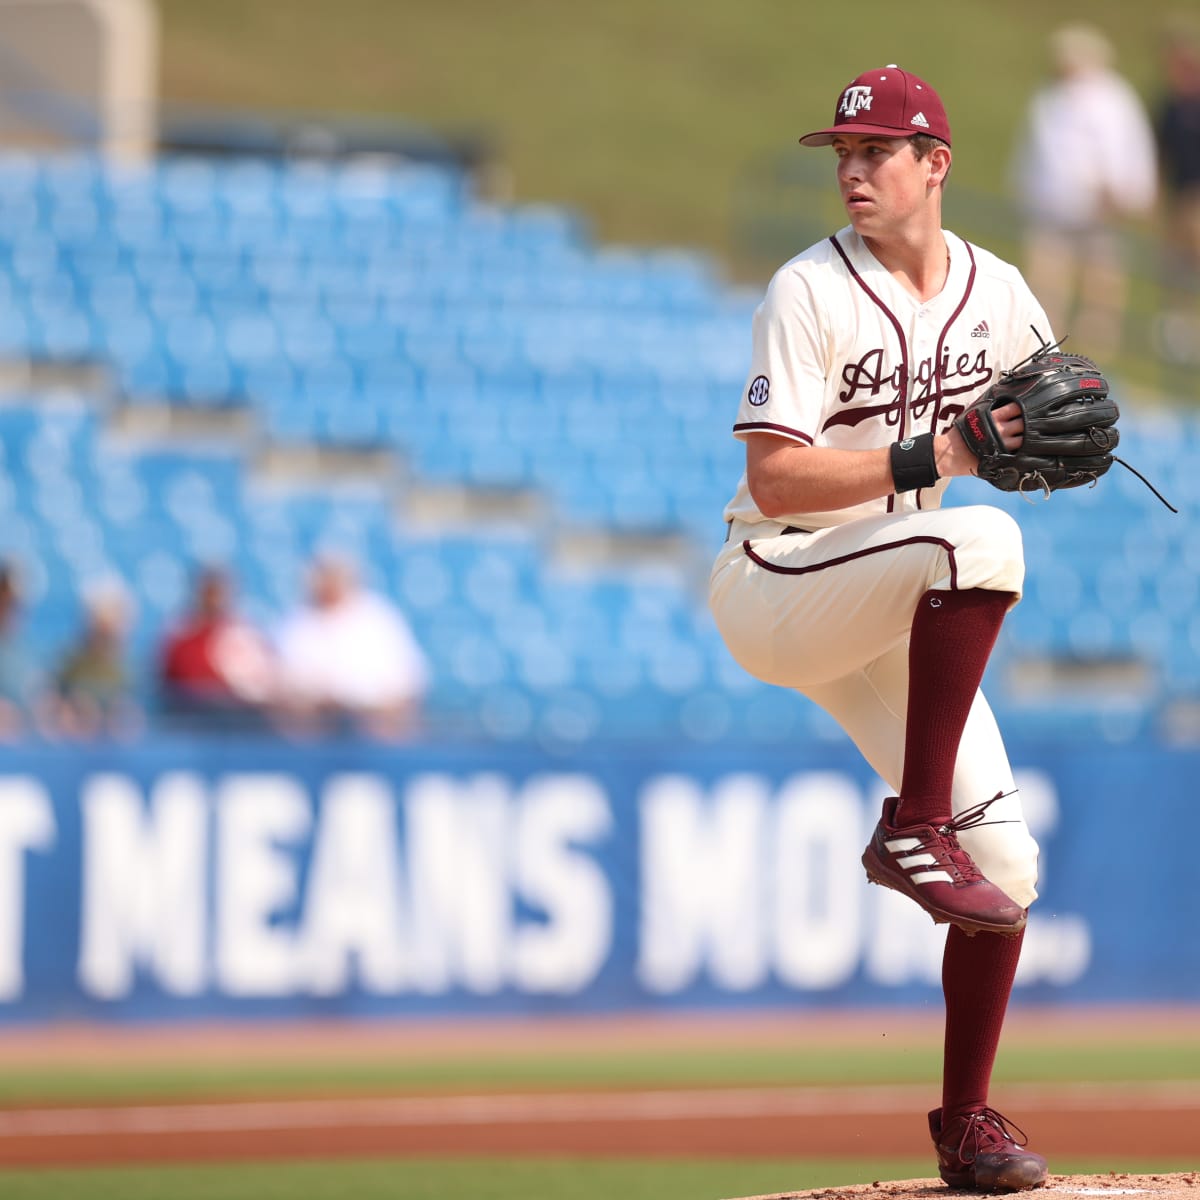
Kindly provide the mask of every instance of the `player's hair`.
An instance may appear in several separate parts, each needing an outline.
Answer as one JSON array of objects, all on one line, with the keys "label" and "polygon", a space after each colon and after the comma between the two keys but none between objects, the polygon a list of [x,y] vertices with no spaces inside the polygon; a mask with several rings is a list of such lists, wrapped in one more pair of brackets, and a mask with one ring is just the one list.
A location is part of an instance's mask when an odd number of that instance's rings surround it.
[{"label": "player's hair", "polygon": [[928,134],[914,134],[908,139],[916,159],[921,160],[939,146],[947,146],[945,142],[940,139]]},{"label": "player's hair", "polygon": [[[940,146],[948,148],[948,144],[940,139],[928,134],[917,134],[910,136],[908,140],[915,158],[919,161],[926,157],[936,148]],[[941,185],[945,184],[944,178]]]}]

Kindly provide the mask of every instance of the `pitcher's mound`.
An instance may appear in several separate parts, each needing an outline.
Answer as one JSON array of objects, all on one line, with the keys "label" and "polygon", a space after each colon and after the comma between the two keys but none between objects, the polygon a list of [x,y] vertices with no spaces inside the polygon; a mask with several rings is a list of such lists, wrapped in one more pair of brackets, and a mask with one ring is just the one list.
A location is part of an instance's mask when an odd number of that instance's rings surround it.
[{"label": "pitcher's mound", "polygon": [[[1120,1173],[1069,1176],[1049,1175],[1046,1185],[1030,1192],[1030,1200],[1050,1200],[1054,1198],[1135,1196],[1154,1193],[1154,1200],[1200,1200],[1200,1171],[1180,1174],[1137,1175]],[[980,1193],[951,1189],[935,1178],[900,1181],[885,1181],[841,1187],[778,1193],[767,1196],[747,1197],[742,1200],[857,1200],[874,1196],[891,1200],[945,1200],[949,1197],[979,1196]],[[1011,1198],[1023,1193],[1005,1193]]]}]

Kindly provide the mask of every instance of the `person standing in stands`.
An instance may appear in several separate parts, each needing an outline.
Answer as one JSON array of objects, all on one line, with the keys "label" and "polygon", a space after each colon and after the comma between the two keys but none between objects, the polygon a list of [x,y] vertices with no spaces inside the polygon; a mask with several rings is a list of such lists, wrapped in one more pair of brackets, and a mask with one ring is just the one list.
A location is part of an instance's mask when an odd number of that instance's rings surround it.
[{"label": "person standing in stands", "polygon": [[[1163,320],[1163,349],[1170,362],[1195,365],[1200,362],[1200,17],[1179,15],[1169,22],[1163,34],[1165,92],[1158,106],[1156,124],[1161,161],[1166,223],[1164,278],[1166,293]],[[1195,386],[1190,374],[1184,382]]]},{"label": "person standing in stands", "polygon": [[282,730],[299,736],[346,731],[381,740],[398,740],[412,735],[418,727],[422,701],[431,677],[427,661],[402,613],[389,599],[361,586],[356,565],[341,554],[325,553],[316,555],[309,570],[309,599],[286,619],[275,637],[280,672],[275,711]]},{"label": "person standing in stands", "polygon": [[234,611],[232,582],[228,572],[212,566],[201,571],[195,580],[191,611],[164,639],[159,664],[160,682],[165,708],[173,716],[202,723],[241,721],[258,716],[271,699],[275,688],[275,660],[267,639]]},{"label": "person standing in stands", "polygon": [[4,561],[0,566],[0,741],[14,741],[29,731],[35,715],[41,690],[39,675],[26,648],[20,625],[22,602],[20,582],[16,566]]},{"label": "person standing in stands", "polygon": [[132,604],[123,586],[115,581],[105,581],[88,589],[84,596],[85,621],[78,637],[66,650],[54,674],[51,694],[47,703],[49,731],[53,735],[82,740],[129,737],[141,731],[145,718],[128,669],[126,640],[133,614]]},{"label": "person standing in stands", "polygon": [[1122,340],[1128,288],[1125,234],[1134,221],[1151,215],[1157,198],[1157,159],[1153,126],[1136,90],[1113,68],[1114,50],[1107,37],[1091,25],[1079,23],[1057,29],[1048,40],[1053,78],[1031,98],[1012,166],[1018,198],[1025,222],[1024,274],[1056,329],[1075,345],[1117,353]]}]

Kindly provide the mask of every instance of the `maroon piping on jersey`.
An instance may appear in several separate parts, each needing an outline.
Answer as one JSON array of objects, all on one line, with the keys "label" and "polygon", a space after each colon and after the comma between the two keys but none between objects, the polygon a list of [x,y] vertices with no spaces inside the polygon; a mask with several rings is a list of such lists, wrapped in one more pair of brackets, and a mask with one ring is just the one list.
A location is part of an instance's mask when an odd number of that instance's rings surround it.
[{"label": "maroon piping on jersey", "polygon": [[[854,266],[834,234],[828,239],[843,262],[849,274],[886,317],[895,331],[900,348],[901,360],[901,392],[898,399],[899,419],[899,440],[903,440],[906,431],[910,374],[908,347],[902,326],[895,315],[875,292],[870,288]],[[970,270],[966,286],[958,304],[939,333],[933,367],[936,379],[940,374],[945,341],[951,327],[963,310],[972,292],[977,272],[977,263],[970,243],[963,241],[970,263]],[[770,422],[734,423],[733,432],[774,431],[811,445],[815,442],[811,436],[783,425]],[[940,387],[934,399],[935,406],[931,426],[935,431],[941,405]],[[895,512],[895,493],[887,496],[887,512]],[[913,495],[918,509],[922,508],[920,489]]]},{"label": "maroon piping on jersey", "polygon": [[957,590],[957,568],[954,545],[944,539],[926,535],[919,535],[859,550],[821,562],[801,567],[789,567],[773,563],[759,555],[753,548],[749,539],[743,541],[742,548],[747,557],[757,565],[773,573],[799,576],[824,570],[875,554],[917,544],[928,544],[942,547],[947,553],[950,575],[950,590]]},{"label": "maroon piping on jersey", "polygon": [[[899,343],[901,360],[900,365],[901,392],[898,398],[899,420],[898,440],[904,440],[907,412],[909,381],[909,360],[907,342],[901,325],[896,316],[869,286],[857,271],[837,239],[836,235],[831,235],[829,239],[852,278],[883,313],[892,325]],[[887,498],[887,509],[889,513],[894,511],[895,495],[890,493]],[[919,493],[916,498],[918,507],[920,507]],[[836,417],[831,420],[836,424]]]},{"label": "maroon piping on jersey", "polygon": [[[901,361],[900,429],[898,438],[903,439],[906,431],[910,374],[908,348],[901,324],[895,315],[857,272],[835,235],[831,235],[830,240],[854,280],[885,315],[893,327],[900,345]],[[971,244],[963,241],[970,263],[970,268],[967,283],[959,302],[939,333],[933,364],[936,379],[940,382],[940,377],[945,340],[951,327],[963,310],[972,292],[977,272],[977,265]],[[934,410],[930,426],[935,432],[941,404],[941,391],[939,386],[934,399]],[[887,497],[887,510],[894,511],[895,494]],[[918,489],[915,498],[917,509],[921,509],[921,497]]]},{"label": "maroon piping on jersey", "polygon": [[733,428],[733,432],[758,431],[774,431],[792,437],[809,445],[813,445],[813,438],[802,432],[780,424],[769,422],[748,422],[746,423],[736,423]]},{"label": "maroon piping on jersey", "polygon": [[[901,359],[900,366],[901,391],[896,403],[899,413],[899,426],[898,435],[901,440],[905,437],[910,371],[908,347],[902,327],[897,317],[884,302],[868,285],[853,265],[845,251],[837,240],[836,235],[831,235],[829,240],[841,258],[852,278],[888,319],[894,329],[899,343]],[[826,424],[838,423],[834,420]]]},{"label": "maroon piping on jersey", "polygon": [[[939,334],[934,361],[934,370],[940,382],[940,374],[942,369],[945,340],[950,328],[962,312],[972,292],[977,272],[977,265],[971,244],[963,241],[970,263],[970,269],[967,282],[961,299]],[[940,385],[935,395],[934,408],[930,428],[936,433],[943,395]]]}]

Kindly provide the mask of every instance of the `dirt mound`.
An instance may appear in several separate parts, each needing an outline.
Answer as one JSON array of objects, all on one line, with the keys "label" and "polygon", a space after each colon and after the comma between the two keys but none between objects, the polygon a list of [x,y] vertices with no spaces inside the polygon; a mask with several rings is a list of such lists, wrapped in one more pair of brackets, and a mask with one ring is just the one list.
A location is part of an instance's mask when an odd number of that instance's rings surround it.
[{"label": "dirt mound", "polygon": [[[1137,1175],[1118,1173],[1100,1175],[1050,1176],[1045,1186],[1034,1193],[1041,1200],[1059,1197],[1119,1197],[1154,1193],[1157,1200],[1200,1200],[1200,1171],[1180,1174]],[[747,1197],[741,1200],[852,1200],[874,1196],[891,1200],[944,1200],[948,1196],[966,1196],[979,1194],[951,1189],[938,1179],[918,1179],[903,1181],[885,1181],[843,1187],[779,1193],[767,1196]]]}]

